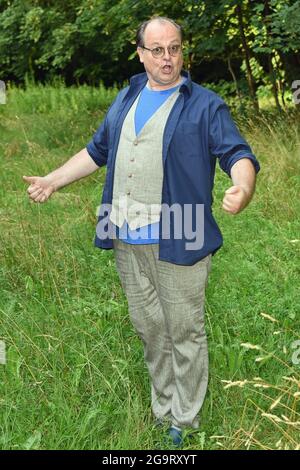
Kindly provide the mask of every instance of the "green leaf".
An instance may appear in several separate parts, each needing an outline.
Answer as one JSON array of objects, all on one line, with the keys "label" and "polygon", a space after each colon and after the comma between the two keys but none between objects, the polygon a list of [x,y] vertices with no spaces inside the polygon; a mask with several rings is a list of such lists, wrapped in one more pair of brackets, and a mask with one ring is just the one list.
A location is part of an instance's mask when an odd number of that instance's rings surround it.
[{"label": "green leaf", "polygon": [[40,446],[42,435],[40,431],[36,430],[25,442],[22,446],[25,450],[38,449]]}]

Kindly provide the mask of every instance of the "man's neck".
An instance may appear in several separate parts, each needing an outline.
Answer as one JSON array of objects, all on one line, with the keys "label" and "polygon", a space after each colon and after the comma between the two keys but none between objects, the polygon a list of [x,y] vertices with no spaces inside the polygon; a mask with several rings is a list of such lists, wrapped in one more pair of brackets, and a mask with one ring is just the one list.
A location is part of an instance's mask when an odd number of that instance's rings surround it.
[{"label": "man's neck", "polygon": [[[180,76],[177,81],[163,88],[161,88],[160,89],[161,85],[152,84],[151,86],[149,79],[148,80],[146,84],[147,88],[151,90],[152,91],[165,91],[169,89],[173,88],[181,84],[183,80],[183,76],[180,75]],[[159,88],[157,88],[158,86]]]}]

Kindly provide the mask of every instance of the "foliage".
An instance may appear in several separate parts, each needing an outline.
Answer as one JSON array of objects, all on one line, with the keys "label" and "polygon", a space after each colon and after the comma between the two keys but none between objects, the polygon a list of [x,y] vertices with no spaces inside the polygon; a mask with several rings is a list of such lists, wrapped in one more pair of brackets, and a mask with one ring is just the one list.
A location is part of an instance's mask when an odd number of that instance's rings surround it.
[{"label": "foliage", "polygon": [[[130,75],[142,71],[141,65],[135,58],[135,34],[139,24],[153,15],[164,15],[172,18],[183,26],[185,33],[185,47],[184,51],[185,67],[190,70],[195,81],[216,83],[221,80],[235,81],[236,93],[247,77],[252,95],[262,85],[270,85],[276,102],[278,94],[284,107],[284,90],[291,88],[291,83],[296,79],[300,64],[300,0],[267,0],[263,2],[250,0],[177,0],[149,0],[145,3],[134,0],[0,0],[0,79],[24,83],[26,75],[38,81],[47,81],[58,75],[63,76],[67,84],[82,83],[96,84],[102,81],[107,85],[122,84]],[[232,69],[227,66],[231,61]]]}]

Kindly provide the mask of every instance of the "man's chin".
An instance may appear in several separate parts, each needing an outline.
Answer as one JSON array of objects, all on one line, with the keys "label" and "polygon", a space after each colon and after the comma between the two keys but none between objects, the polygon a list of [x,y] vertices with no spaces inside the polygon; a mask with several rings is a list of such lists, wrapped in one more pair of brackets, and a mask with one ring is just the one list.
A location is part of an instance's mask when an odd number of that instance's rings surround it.
[{"label": "man's chin", "polygon": [[173,81],[175,77],[175,76],[174,72],[170,72],[172,73],[161,73],[160,76],[163,80]]},{"label": "man's chin", "polygon": [[160,73],[156,75],[147,75],[151,77],[151,82],[155,84],[157,86],[161,86],[165,87],[172,86],[173,83],[176,83],[179,78],[179,76],[176,76],[173,72],[171,75],[167,74],[165,74],[161,75]]},{"label": "man's chin", "polygon": [[177,80],[177,79],[173,74],[171,75],[165,74],[159,77],[159,79],[160,83],[166,85],[171,84]]}]

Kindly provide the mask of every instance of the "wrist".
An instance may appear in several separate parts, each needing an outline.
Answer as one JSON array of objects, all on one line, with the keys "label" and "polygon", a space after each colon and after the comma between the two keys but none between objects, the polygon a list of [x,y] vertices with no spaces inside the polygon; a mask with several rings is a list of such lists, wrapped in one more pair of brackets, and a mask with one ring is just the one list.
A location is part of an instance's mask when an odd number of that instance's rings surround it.
[{"label": "wrist", "polygon": [[60,186],[59,185],[57,179],[54,175],[50,173],[51,174],[46,175],[45,177],[45,181],[52,187],[53,191],[54,192],[58,190]]},{"label": "wrist", "polygon": [[252,186],[245,184],[236,184],[236,186],[240,187],[243,191],[245,194],[247,198],[248,199],[252,198],[253,190]]},{"label": "wrist", "polygon": [[254,191],[253,192],[253,187],[249,187],[249,186],[245,188],[244,189],[247,195],[248,201],[250,201],[253,195]]}]

